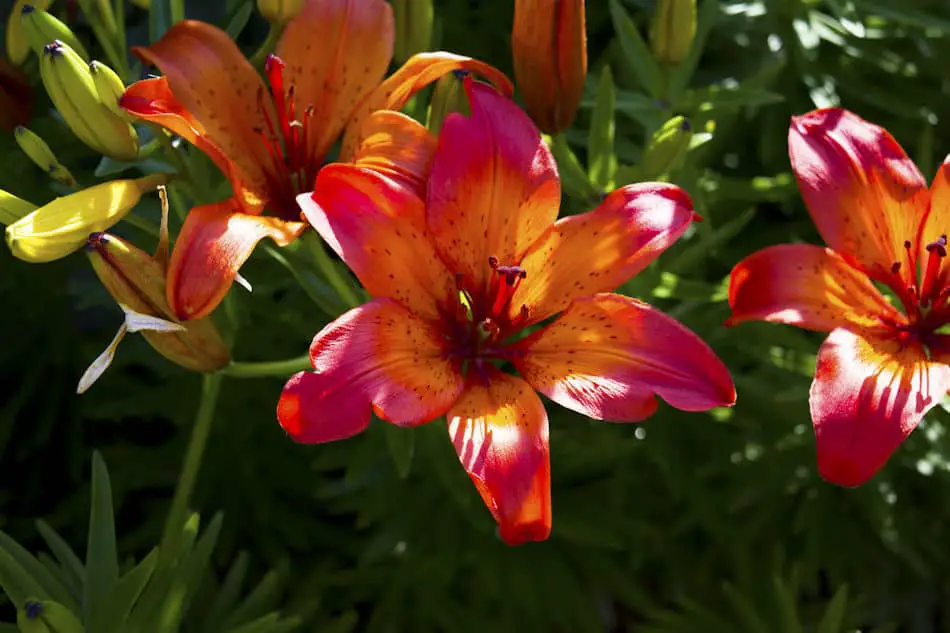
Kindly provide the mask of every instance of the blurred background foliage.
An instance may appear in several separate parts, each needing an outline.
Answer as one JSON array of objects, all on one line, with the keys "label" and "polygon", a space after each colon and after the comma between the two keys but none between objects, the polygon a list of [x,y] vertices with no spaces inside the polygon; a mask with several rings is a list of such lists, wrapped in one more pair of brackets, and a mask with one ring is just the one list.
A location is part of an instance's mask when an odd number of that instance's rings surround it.
[{"label": "blurred background foliage", "polygon": [[[950,52],[950,8],[941,0],[701,0],[694,49],[677,71],[656,82],[643,51],[654,0],[587,0],[590,70],[586,96],[575,124],[556,141],[569,212],[586,211],[597,191],[643,175],[635,168],[651,136],[672,116],[684,115],[694,134],[686,159],[662,175],[688,190],[705,221],[623,290],[669,311],[706,339],[733,371],[739,402],[733,410],[688,415],[666,407],[639,426],[593,422],[551,406],[554,531],[548,542],[509,549],[496,538],[493,523],[459,465],[442,423],[405,431],[375,422],[366,434],[344,442],[316,447],[293,445],[274,421],[282,379],[226,379],[193,502],[206,527],[221,512],[217,544],[193,580],[193,597],[184,608],[183,631],[422,631],[722,633],[889,631],[916,633],[950,631],[950,520],[947,412],[937,408],[876,478],[858,490],[836,488],[817,477],[807,396],[820,336],[766,323],[722,328],[728,312],[723,285],[733,264],[765,244],[818,240],[790,175],[786,139],[789,117],[820,106],[841,105],[890,130],[929,177],[950,148],[947,56]],[[158,543],[197,405],[201,380],[164,361],[136,336],[123,343],[112,369],[83,397],[73,395],[79,374],[112,337],[121,316],[79,254],[49,265],[25,265],[0,248],[0,332],[0,529],[32,552],[48,549],[34,521],[41,518],[80,553],[89,528],[93,450],[100,450],[109,469],[114,510],[117,557],[123,573]],[[255,292],[233,291],[241,321],[234,356],[243,361],[297,357],[328,318],[274,259],[260,248],[243,271]],[[478,57],[510,73],[511,0],[437,0],[435,46]],[[91,182],[98,163],[56,120],[31,68],[37,99],[31,122],[81,182]],[[187,3],[187,15],[227,26],[249,53],[264,39],[268,28],[249,0]],[[44,174],[20,155],[11,134],[0,135],[0,188],[39,203],[55,195]],[[149,42],[149,13],[128,6],[129,44]],[[285,614],[286,629],[237,627],[269,609]],[[79,13],[72,27],[96,54],[94,42]],[[218,615],[235,604],[244,614],[227,622]],[[14,608],[0,601],[1,620],[13,621]]]}]

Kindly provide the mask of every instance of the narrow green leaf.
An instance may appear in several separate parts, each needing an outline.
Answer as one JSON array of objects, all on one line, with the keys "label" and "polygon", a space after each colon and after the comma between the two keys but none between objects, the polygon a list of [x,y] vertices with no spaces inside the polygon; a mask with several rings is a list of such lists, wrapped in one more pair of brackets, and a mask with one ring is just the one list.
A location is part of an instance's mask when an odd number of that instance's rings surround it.
[{"label": "narrow green leaf", "polygon": [[723,592],[727,600],[732,606],[736,614],[743,625],[743,629],[749,633],[773,633],[757,612],[750,599],[730,583],[726,583],[723,588]]},{"label": "narrow green leaf", "polygon": [[772,578],[773,584],[773,590],[776,600],[778,608],[777,619],[777,623],[779,627],[778,633],[804,633],[800,620],[796,606],[797,596],[795,592],[782,578],[776,576]]},{"label": "narrow green leaf", "polygon": [[227,633],[286,633],[297,629],[302,623],[300,619],[296,617],[282,618],[279,613],[271,613],[257,619],[252,622],[227,630]]},{"label": "narrow green leaf", "polygon": [[669,93],[671,101],[676,101],[678,97],[690,82],[696,69],[709,35],[721,12],[721,3],[713,1],[705,1],[700,3],[697,18],[697,29],[688,55],[683,61],[669,76]]},{"label": "narrow green leaf", "polygon": [[0,549],[0,586],[9,599],[17,609],[22,609],[28,599],[34,597],[45,599],[49,598],[37,581],[23,568],[11,554],[4,549]]},{"label": "narrow green leaf", "polygon": [[751,207],[740,213],[735,217],[719,226],[716,230],[709,235],[698,238],[686,248],[680,251],[675,258],[667,260],[665,267],[668,272],[677,273],[683,273],[709,255],[711,251],[735,237],[752,219],[755,215],[756,207]]},{"label": "narrow green leaf", "polygon": [[614,149],[615,129],[615,90],[610,68],[605,64],[599,79],[595,105],[592,111],[588,140],[588,177],[593,184],[603,190],[611,190],[613,183],[613,178],[617,168],[617,161]]},{"label": "narrow green leaf", "polygon": [[209,631],[224,630],[221,624],[225,619],[226,614],[236,605],[240,595],[240,591],[246,576],[250,558],[247,552],[242,551],[236,557],[216,594],[205,619],[206,625]]},{"label": "narrow green leaf", "polygon": [[42,588],[46,597],[62,604],[73,611],[78,610],[77,598],[72,593],[62,579],[55,575],[36,558],[6,533],[0,531],[0,548],[7,552]]},{"label": "narrow green leaf", "polygon": [[658,98],[661,74],[661,70],[636,26],[618,0],[610,0],[610,12],[616,33],[629,68],[639,80],[641,86],[651,95]]},{"label": "narrow green leaf", "polygon": [[0,623],[0,633],[22,633],[16,624],[8,623]]},{"label": "narrow green leaf", "polygon": [[125,625],[136,603],[142,594],[155,569],[159,559],[157,546],[151,550],[148,555],[118,581],[109,601],[110,612],[108,621],[111,626],[108,630],[122,633],[126,630]]},{"label": "narrow green leaf", "polygon": [[229,20],[225,30],[231,38],[236,40],[247,24],[253,12],[255,4],[251,2],[245,2],[239,6]]},{"label": "narrow green leaf", "polygon": [[832,599],[829,603],[821,620],[818,625],[817,633],[844,633],[844,621],[848,599],[848,585],[842,585],[835,593]]},{"label": "narrow green leaf", "polygon": [[64,572],[70,576],[70,583],[81,588],[85,581],[85,569],[82,562],[68,543],[48,524],[42,520],[36,520],[36,528],[61,566]]},{"label": "narrow green leaf", "polygon": [[172,15],[172,0],[151,0],[149,11],[149,35],[150,41],[154,43],[161,38],[174,22]]},{"label": "narrow green leaf", "polygon": [[552,153],[558,165],[558,170],[564,192],[570,197],[585,201],[593,201],[600,197],[600,192],[589,179],[582,165],[571,149],[564,135],[560,134],[550,138],[549,143]]},{"label": "narrow green leaf", "polygon": [[109,598],[118,580],[119,572],[116,544],[111,484],[106,465],[100,453],[95,451],[92,460],[92,498],[86,559],[85,589],[83,599],[83,618],[92,632],[105,629],[108,622]]},{"label": "narrow green leaf", "polygon": [[194,549],[181,559],[174,579],[167,593],[159,620],[158,633],[176,633],[204,574],[206,572],[223,523],[223,514],[217,513],[208,527],[195,543]]},{"label": "narrow green leaf", "polygon": [[260,616],[273,608],[280,593],[283,583],[284,574],[282,570],[278,569],[269,571],[241,603],[228,616],[222,628],[233,628],[247,623]]},{"label": "narrow green leaf", "polygon": [[381,426],[383,430],[387,446],[394,463],[396,471],[400,478],[406,479],[410,473],[415,449],[415,434],[413,429],[403,428],[394,424],[384,423]]}]

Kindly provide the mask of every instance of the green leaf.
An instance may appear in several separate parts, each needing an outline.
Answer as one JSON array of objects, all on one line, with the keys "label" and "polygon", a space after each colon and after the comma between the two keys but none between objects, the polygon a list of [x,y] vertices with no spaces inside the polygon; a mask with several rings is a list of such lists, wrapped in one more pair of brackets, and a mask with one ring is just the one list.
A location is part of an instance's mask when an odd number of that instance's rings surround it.
[{"label": "green leaf", "polygon": [[835,593],[832,599],[829,603],[821,620],[818,625],[817,633],[843,633],[844,620],[848,599],[848,585],[842,585]]},{"label": "green leaf", "polygon": [[45,599],[49,598],[40,585],[9,552],[4,549],[0,549],[0,586],[9,599],[17,609],[22,609],[27,600],[34,597]]},{"label": "green leaf", "polygon": [[83,600],[83,619],[90,631],[104,630],[109,622],[109,600],[119,576],[111,485],[107,468],[100,453],[95,451],[92,458],[92,498],[86,559],[86,579]]},{"label": "green leaf", "polygon": [[148,555],[118,581],[109,601],[109,622],[112,626],[108,630],[122,633],[126,630],[125,625],[134,607],[152,576],[159,559],[158,548],[153,548]]},{"label": "green leaf", "polygon": [[396,471],[400,478],[405,479],[409,476],[415,449],[415,434],[413,429],[400,427],[394,424],[382,423],[382,427],[388,449],[393,460]]},{"label": "green leaf", "polygon": [[247,24],[252,14],[255,5],[251,2],[245,2],[239,6],[229,20],[225,30],[232,39],[236,40]]},{"label": "green leaf", "polygon": [[159,621],[158,633],[176,633],[204,574],[207,570],[211,557],[222,527],[223,517],[222,513],[217,513],[206,530],[195,543],[194,549],[181,559],[174,578],[167,592]]},{"label": "green leaf", "polygon": [[705,1],[700,3],[697,16],[697,28],[688,56],[669,74],[669,98],[673,101],[677,101],[679,96],[690,82],[697,67],[712,28],[718,20],[721,10],[721,3],[713,1]]},{"label": "green leaf", "polygon": [[284,572],[278,569],[269,571],[239,606],[230,613],[222,626],[225,630],[229,627],[236,627],[249,622],[268,611],[276,602],[282,588]]},{"label": "green leaf", "polygon": [[237,603],[240,596],[240,591],[247,573],[249,561],[249,556],[247,552],[241,551],[232,564],[215,596],[214,600],[209,608],[205,621],[209,625],[207,630],[224,630],[223,626],[219,626],[224,620],[226,615]]},{"label": "green leaf", "polygon": [[601,73],[594,107],[592,112],[588,140],[588,175],[591,182],[600,189],[607,190],[611,189],[614,174],[617,168],[617,161],[614,149],[615,127],[615,92],[610,67],[606,64]]},{"label": "green leaf", "polygon": [[629,68],[638,79],[641,86],[652,96],[659,97],[659,89],[661,74],[661,70],[636,26],[618,0],[610,0],[610,12],[616,33]]},{"label": "green leaf", "polygon": [[725,86],[717,85],[701,89],[687,91],[676,105],[681,110],[692,113],[716,113],[721,110],[743,107],[768,105],[783,102],[786,98],[781,94],[758,88],[740,86]]},{"label": "green leaf", "polygon": [[699,236],[684,249],[678,252],[675,258],[667,260],[665,267],[668,272],[679,273],[684,273],[697,264],[704,258],[708,256],[712,250],[726,243],[740,233],[756,214],[756,207],[751,207],[738,214],[730,220],[722,224],[710,234]]},{"label": "green leaf", "polygon": [[82,562],[71,547],[52,527],[42,520],[36,520],[36,526],[37,530],[59,563],[65,573],[70,576],[70,585],[82,587],[85,581],[85,569]]},{"label": "green leaf", "polygon": [[285,633],[297,629],[302,623],[300,619],[296,617],[282,618],[279,613],[271,613],[261,617],[254,621],[238,627],[227,630],[227,633]]},{"label": "green leaf", "polygon": [[77,597],[70,591],[65,583],[18,543],[4,532],[0,531],[0,548],[13,557],[20,566],[41,586],[46,597],[62,604],[73,611],[78,611]]},{"label": "green leaf", "polygon": [[571,149],[564,135],[559,134],[549,139],[549,144],[553,155],[557,163],[559,174],[564,192],[570,197],[586,201],[592,201],[600,197],[600,192],[589,179],[582,165]]},{"label": "green leaf", "polygon": [[172,25],[175,21],[172,14],[172,5],[176,0],[151,0],[149,11],[149,35],[150,41],[154,43],[159,40]]}]

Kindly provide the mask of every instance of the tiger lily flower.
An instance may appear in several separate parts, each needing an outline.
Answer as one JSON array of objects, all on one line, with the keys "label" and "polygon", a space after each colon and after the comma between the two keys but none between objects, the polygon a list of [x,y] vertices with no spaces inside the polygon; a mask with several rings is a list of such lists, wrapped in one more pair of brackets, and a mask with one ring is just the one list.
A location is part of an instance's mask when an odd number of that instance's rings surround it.
[{"label": "tiger lily flower", "polygon": [[164,76],[134,83],[120,99],[120,106],[140,119],[153,122],[186,139],[211,158],[232,183],[233,198],[193,208],[187,216],[172,254],[167,291],[169,304],[180,319],[200,318],[210,313],[228,291],[238,271],[261,239],[269,238],[279,245],[289,244],[305,229],[294,197],[313,188],[314,179],[332,145],[346,130],[339,159],[346,162],[364,137],[363,123],[374,110],[400,110],[414,93],[447,72],[462,69],[480,73],[510,93],[510,82],[502,73],[477,61],[443,52],[416,55],[383,82],[392,56],[394,35],[392,8],[383,0],[309,0],[289,22],[265,68],[266,84],[227,34],[210,24],[188,20],[177,22],[156,44],[132,49],[145,62],[158,67]]},{"label": "tiger lily flower", "polygon": [[[788,151],[803,199],[826,247],[807,244],[776,245],[760,250],[739,263],[731,273],[729,296],[732,313],[729,325],[756,319],[830,333],[818,351],[815,375],[810,392],[810,410],[816,438],[818,471],[828,482],[856,487],[871,478],[950,388],[950,338],[940,330],[950,322],[950,268],[947,264],[947,231],[950,226],[950,162],[943,163],[929,189],[920,171],[888,132],[841,108],[816,110],[791,119]],[[897,299],[892,304],[878,288],[887,287]]]},{"label": "tiger lily flower", "polygon": [[[299,198],[305,216],[374,298],[340,317],[317,334],[309,350],[315,372],[299,372],[286,383],[276,411],[281,425],[299,443],[320,443],[352,437],[368,427],[372,412],[384,420],[408,428],[446,415],[449,435],[460,460],[498,524],[500,537],[510,545],[548,538],[552,526],[547,413],[535,389],[565,407],[598,420],[640,421],[655,413],[658,396],[683,411],[701,411],[734,403],[735,391],[727,370],[706,343],[681,324],[637,299],[610,293],[675,242],[696,217],[689,197],[675,185],[647,182],[613,191],[595,210],[556,221],[562,192],[555,163],[533,122],[511,100],[468,76],[464,80],[471,116],[453,112],[445,119],[437,141],[406,129],[402,139],[417,138],[416,155],[431,153],[423,196],[405,179],[351,164],[328,165],[318,174],[315,191]],[[521,377],[502,370],[505,362],[516,368]]]}]

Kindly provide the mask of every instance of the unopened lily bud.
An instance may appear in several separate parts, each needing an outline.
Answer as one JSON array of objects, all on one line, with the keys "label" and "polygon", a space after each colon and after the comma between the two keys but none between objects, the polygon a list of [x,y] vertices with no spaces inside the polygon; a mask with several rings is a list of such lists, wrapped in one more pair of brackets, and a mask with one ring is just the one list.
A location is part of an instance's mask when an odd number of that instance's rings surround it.
[{"label": "unopened lily bud", "polygon": [[434,9],[432,0],[394,0],[392,4],[395,22],[394,61],[401,64],[416,54],[430,50],[434,21]]},{"label": "unopened lily bud", "polygon": [[298,14],[303,6],[305,0],[257,0],[257,6],[260,13],[268,22],[279,26],[285,24]]},{"label": "unopened lily bud", "polygon": [[107,290],[126,312],[126,325],[130,331],[140,331],[155,350],[176,364],[191,370],[204,372],[217,370],[230,362],[230,352],[210,317],[191,321],[178,321],[168,306],[165,291],[166,282],[165,267],[160,261],[119,237],[104,233],[93,233],[86,243],[88,256],[96,274]]},{"label": "unopened lily bud", "polygon": [[108,109],[121,118],[127,121],[131,121],[132,117],[118,105],[119,98],[124,94],[126,87],[116,72],[106,64],[95,60],[90,62],[89,69],[94,81],[99,98]]},{"label": "unopened lily bud", "polygon": [[53,103],[67,124],[80,140],[92,149],[118,160],[131,161],[138,157],[138,137],[133,127],[124,119],[110,110],[102,101],[87,63],[71,48],[58,40],[46,46],[40,57],[40,72],[43,83]]},{"label": "unopened lily bud", "polygon": [[21,24],[21,14],[27,3],[37,9],[46,10],[53,0],[16,0],[7,18],[5,39],[7,58],[15,64],[22,64],[28,57],[30,50],[30,46],[27,40]]},{"label": "unopened lily bud", "polygon": [[675,116],[668,120],[652,137],[642,156],[640,167],[640,171],[644,178],[649,179],[655,178],[667,173],[681,166],[687,154],[693,134],[690,122],[684,116]]},{"label": "unopened lily bud", "polygon": [[20,16],[22,30],[30,47],[37,55],[41,55],[46,45],[56,40],[62,41],[69,46],[84,60],[89,60],[88,54],[75,35],[67,25],[48,12],[31,4],[25,4],[22,9]]},{"label": "unopened lily bud", "polygon": [[7,225],[12,224],[37,209],[37,206],[8,192],[0,190],[0,224]]},{"label": "unopened lily bud", "polygon": [[433,90],[427,124],[428,129],[434,134],[438,134],[446,117],[453,112],[459,112],[467,116],[470,110],[467,97],[464,90],[463,79],[466,74],[462,71],[455,71],[444,75],[436,82]]},{"label": "unopened lily bud", "polygon": [[695,34],[697,21],[697,11],[696,0],[658,0],[651,26],[650,40],[651,50],[654,56],[658,61],[671,65],[678,65],[684,60],[690,51]]},{"label": "unopened lily bud", "polygon": [[14,132],[15,139],[19,147],[35,164],[50,175],[50,177],[68,186],[76,186],[76,181],[67,168],[60,163],[46,142],[34,132],[23,126],[18,126]]},{"label": "unopened lily bud", "polygon": [[542,132],[555,134],[567,128],[574,120],[583,92],[587,71],[587,60],[584,0],[516,0],[511,40],[516,81],[528,112]]},{"label": "unopened lily bud", "polygon": [[82,247],[90,233],[104,231],[113,226],[135,207],[144,193],[154,190],[159,185],[167,181],[167,177],[161,173],[136,179],[117,180],[101,184],[58,198],[6,227],[6,241],[13,255],[22,260],[33,263],[49,262],[66,256]]}]

